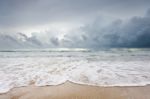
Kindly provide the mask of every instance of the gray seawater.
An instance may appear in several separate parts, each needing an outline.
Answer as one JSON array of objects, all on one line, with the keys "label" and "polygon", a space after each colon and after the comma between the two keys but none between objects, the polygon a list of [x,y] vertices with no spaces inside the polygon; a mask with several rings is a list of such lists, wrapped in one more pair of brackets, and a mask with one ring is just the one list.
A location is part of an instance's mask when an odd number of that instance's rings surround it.
[{"label": "gray seawater", "polygon": [[102,49],[98,50],[82,49],[75,49],[59,48],[57,49],[41,49],[35,50],[37,49],[15,50],[0,50],[0,93],[6,92],[15,87],[27,86],[33,83],[37,86],[56,85],[69,81],[76,83],[100,86],[141,86],[145,85],[150,84],[150,49],[146,49],[142,48],[141,49],[133,48],[122,48]]}]

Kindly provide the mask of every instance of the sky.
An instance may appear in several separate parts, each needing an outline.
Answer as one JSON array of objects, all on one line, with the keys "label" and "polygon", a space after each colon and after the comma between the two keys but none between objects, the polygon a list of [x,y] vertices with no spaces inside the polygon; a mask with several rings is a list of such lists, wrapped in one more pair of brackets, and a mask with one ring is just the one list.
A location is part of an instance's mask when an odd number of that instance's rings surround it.
[{"label": "sky", "polygon": [[43,48],[60,47],[83,48],[91,48],[112,47],[134,47],[138,48],[145,47],[150,47],[150,0],[0,0],[0,49],[19,48]]}]

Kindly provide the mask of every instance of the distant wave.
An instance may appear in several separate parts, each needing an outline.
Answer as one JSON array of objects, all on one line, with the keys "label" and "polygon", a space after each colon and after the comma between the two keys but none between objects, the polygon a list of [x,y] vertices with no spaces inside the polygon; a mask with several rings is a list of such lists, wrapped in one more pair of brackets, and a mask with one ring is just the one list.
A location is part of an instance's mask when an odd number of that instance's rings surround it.
[{"label": "distant wave", "polygon": [[7,49],[1,50],[0,48],[0,52],[86,52],[97,51],[97,52],[99,51],[103,51],[107,52],[108,50],[108,52],[113,51],[113,52],[122,51],[130,52],[137,51],[150,51],[150,48],[105,48],[93,49],[79,48],[50,48],[48,49]]},{"label": "distant wave", "polygon": [[76,48],[52,48],[50,49],[22,49],[8,50],[0,50],[0,52],[87,52],[92,51],[90,49]]}]

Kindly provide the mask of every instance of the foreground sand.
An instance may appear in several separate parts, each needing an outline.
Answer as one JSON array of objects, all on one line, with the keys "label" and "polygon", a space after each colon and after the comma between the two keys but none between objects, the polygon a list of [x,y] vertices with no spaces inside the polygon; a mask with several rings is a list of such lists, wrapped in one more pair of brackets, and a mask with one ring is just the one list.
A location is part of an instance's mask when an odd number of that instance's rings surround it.
[{"label": "foreground sand", "polygon": [[17,88],[15,88],[9,92],[5,94],[1,94],[0,97],[0,99],[150,99],[150,86],[138,87],[98,87],[82,85],[75,84],[70,82],[67,82],[61,85],[53,86],[40,87],[32,86]]}]

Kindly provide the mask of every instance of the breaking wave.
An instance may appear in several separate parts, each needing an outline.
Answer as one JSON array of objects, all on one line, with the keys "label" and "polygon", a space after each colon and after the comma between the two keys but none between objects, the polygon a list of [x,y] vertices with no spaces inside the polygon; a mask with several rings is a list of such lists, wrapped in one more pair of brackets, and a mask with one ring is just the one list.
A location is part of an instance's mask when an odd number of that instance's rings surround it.
[{"label": "breaking wave", "polygon": [[32,50],[24,51],[26,50],[21,51],[17,50],[13,51],[0,51],[0,93],[4,93],[15,87],[27,86],[33,84],[37,86],[56,85],[69,81],[76,83],[83,84],[99,86],[142,86],[150,83],[150,49],[114,49],[106,50],[92,51],[88,49],[45,49],[43,50]]}]

